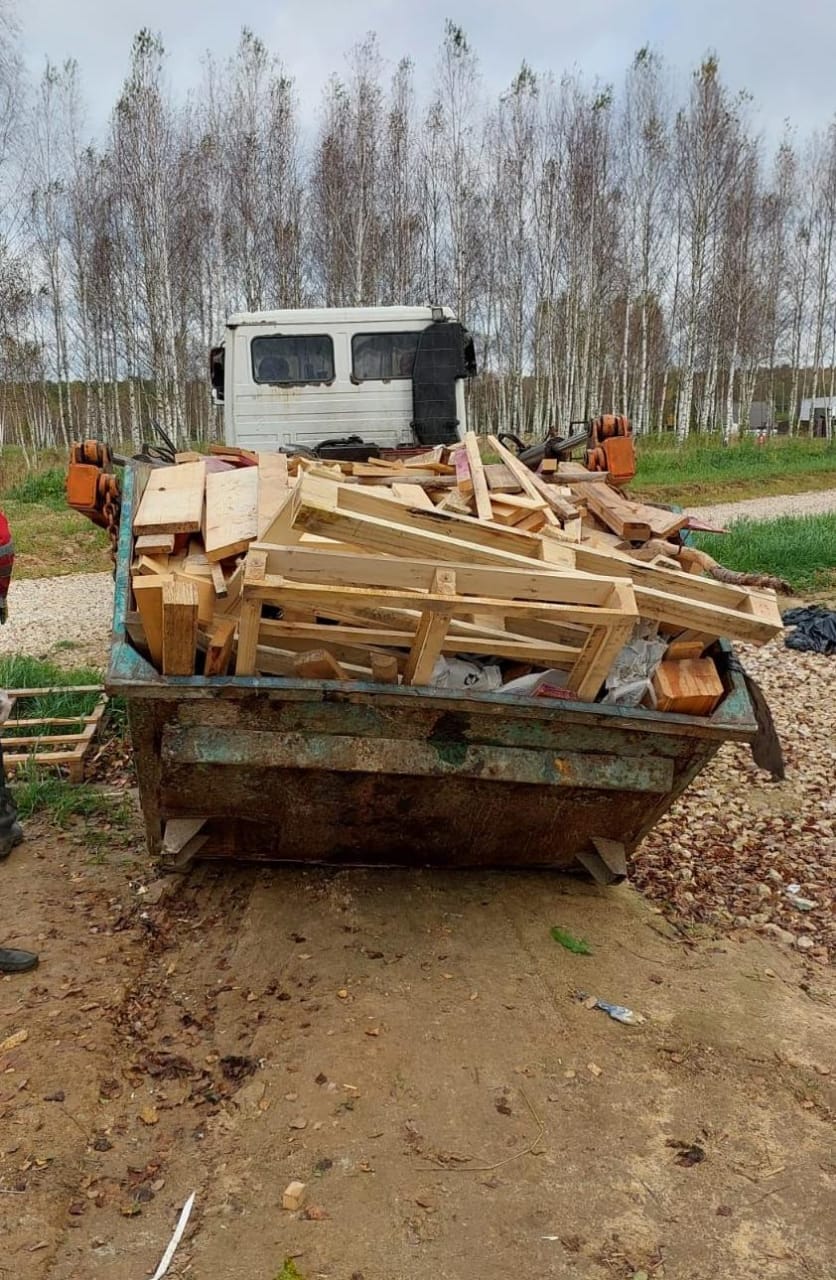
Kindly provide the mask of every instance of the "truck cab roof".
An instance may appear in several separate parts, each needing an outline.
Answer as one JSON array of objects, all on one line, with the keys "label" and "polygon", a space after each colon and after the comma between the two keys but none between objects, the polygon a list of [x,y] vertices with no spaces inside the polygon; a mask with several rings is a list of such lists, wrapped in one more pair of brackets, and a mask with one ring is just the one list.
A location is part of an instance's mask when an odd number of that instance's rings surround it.
[{"label": "truck cab roof", "polygon": [[455,315],[451,307],[425,306],[356,307],[292,309],[234,313],[227,321],[227,328],[235,328],[246,325],[291,326],[295,328],[306,325],[321,325],[326,321],[330,324],[368,324],[377,327],[388,324],[401,325],[406,322],[429,322],[434,319],[454,319]]}]

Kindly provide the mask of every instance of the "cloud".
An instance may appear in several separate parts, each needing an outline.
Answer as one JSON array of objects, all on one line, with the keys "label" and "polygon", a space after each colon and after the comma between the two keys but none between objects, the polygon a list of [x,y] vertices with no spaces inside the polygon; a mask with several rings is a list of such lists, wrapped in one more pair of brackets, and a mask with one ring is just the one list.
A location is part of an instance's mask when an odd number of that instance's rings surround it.
[{"label": "cloud", "polygon": [[538,71],[579,70],[586,78],[619,84],[636,50],[647,42],[661,51],[677,73],[676,80],[684,93],[687,74],[710,47],[719,53],[722,74],[731,88],[753,93],[752,120],[773,142],[779,137],[784,119],[790,117],[803,133],[825,125],[833,113],[832,52],[836,30],[836,8],[814,0],[800,0],[790,9],[774,0],[703,0],[698,5],[656,0],[587,0],[581,5],[554,4],[553,0],[458,0],[424,0],[421,6],[395,0],[247,0],[232,7],[213,0],[121,0],[107,5],[100,0],[29,0],[19,17],[25,57],[32,74],[39,74],[47,56],[58,63],[71,56],[79,61],[92,129],[103,129],[127,70],[132,36],[144,25],[162,34],[168,53],[168,74],[173,90],[184,92],[199,83],[202,56],[208,48],[221,61],[234,51],[243,24],[249,26],[283,62],[296,81],[304,122],[314,121],[324,83],[331,72],[345,72],[347,52],[371,30],[376,31],[389,72],[405,54],[415,62],[418,95],[428,96],[446,17],[451,16],[464,27],[478,55],[487,93],[495,97],[510,81],[524,58]]}]

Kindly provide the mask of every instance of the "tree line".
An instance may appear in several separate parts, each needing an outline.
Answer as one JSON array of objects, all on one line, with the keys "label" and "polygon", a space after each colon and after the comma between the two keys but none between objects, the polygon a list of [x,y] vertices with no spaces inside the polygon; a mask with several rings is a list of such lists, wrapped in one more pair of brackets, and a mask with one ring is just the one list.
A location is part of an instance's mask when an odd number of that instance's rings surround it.
[{"label": "tree line", "polygon": [[675,75],[655,51],[643,47],[614,87],[573,74],[536,75],[525,62],[498,100],[488,100],[475,51],[458,25],[446,23],[435,68],[418,71],[407,57],[387,71],[373,34],[348,53],[344,70],[326,80],[315,129],[303,128],[293,75],[250,30],[223,61],[207,54],[198,89],[179,99],[168,84],[162,39],[144,29],[134,39],[125,80],[102,136],[90,139],[77,63],[47,64],[38,84],[26,84],[9,20],[0,24],[0,442],[38,446],[88,434],[137,443],[154,417],[178,440],[211,437],[220,427],[208,394],[207,355],[232,311],[307,306],[449,303],[474,331],[482,372],[469,391],[479,425],[539,435],[603,411],[626,412],[640,432],[672,429],[677,435],[747,426],[753,400],[767,401],[773,420],[797,428],[801,399],[836,394],[836,122],[801,140],[789,129],[773,150],[753,130],[750,98],[725,84],[716,57],[707,55],[687,77]]}]

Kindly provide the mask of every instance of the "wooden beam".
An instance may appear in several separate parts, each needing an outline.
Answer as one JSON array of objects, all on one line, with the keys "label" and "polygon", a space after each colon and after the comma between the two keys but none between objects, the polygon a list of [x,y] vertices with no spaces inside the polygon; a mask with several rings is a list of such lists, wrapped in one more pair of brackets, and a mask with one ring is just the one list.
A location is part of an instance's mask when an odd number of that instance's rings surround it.
[{"label": "wooden beam", "polygon": [[592,484],[585,487],[584,496],[588,509],[604,524],[621,538],[630,541],[647,541],[651,535],[650,523],[635,511],[632,505],[606,484]]},{"label": "wooden beam", "polygon": [[455,573],[448,569],[437,569],[434,574],[431,590],[431,596],[450,598],[451,604],[449,611],[437,607],[431,611],[422,612],[404,672],[404,683],[408,685],[425,685],[429,683],[435,665],[441,653],[442,645],[453,609],[452,603],[456,593]]},{"label": "wooden beam", "polygon": [[473,493],[475,499],[478,519],[490,521],[492,517],[491,500],[480,452],[478,439],[475,433],[469,431],[465,436],[465,450],[469,467]]},{"label": "wooden beam", "polygon": [[163,582],[162,593],[162,672],[166,675],[190,675],[194,673],[198,623],[198,589],[194,582],[181,577]]}]

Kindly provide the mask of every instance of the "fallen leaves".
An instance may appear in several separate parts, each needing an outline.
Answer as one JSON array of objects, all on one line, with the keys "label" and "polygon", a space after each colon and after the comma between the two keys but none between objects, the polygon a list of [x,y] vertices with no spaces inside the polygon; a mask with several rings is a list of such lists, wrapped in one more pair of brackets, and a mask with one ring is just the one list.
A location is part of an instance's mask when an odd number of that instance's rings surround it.
[{"label": "fallen leaves", "polygon": [[139,1113],[139,1118],[144,1125],[149,1126],[156,1125],[159,1121],[159,1115],[156,1106],[150,1105],[141,1109]]}]

